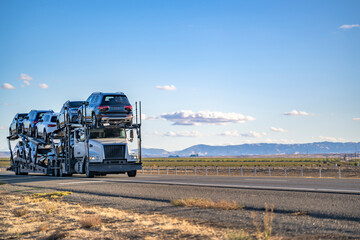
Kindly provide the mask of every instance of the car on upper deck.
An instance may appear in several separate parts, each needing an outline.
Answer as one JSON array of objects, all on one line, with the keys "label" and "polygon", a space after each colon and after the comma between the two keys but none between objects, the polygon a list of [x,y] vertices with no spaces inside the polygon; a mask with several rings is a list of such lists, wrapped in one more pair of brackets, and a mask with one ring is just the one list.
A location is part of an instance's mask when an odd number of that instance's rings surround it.
[{"label": "car on upper deck", "polygon": [[131,125],[133,120],[133,116],[132,107],[126,95],[122,92],[112,93],[94,92],[96,93],[92,93],[86,101],[86,105],[79,108],[78,113],[78,122],[81,123],[84,121],[87,123],[91,123],[92,127],[97,127],[105,123],[112,124],[122,124]]},{"label": "car on upper deck", "polygon": [[34,137],[35,133],[36,126],[40,119],[47,113],[52,113],[55,111],[51,110],[31,110],[28,115],[27,117],[26,115],[24,122],[23,120],[22,129],[22,133],[32,137],[33,135]]},{"label": "car on upper deck", "polygon": [[38,121],[40,122],[36,125],[35,134],[35,138],[42,138],[46,141],[48,140],[49,134],[56,130],[57,128],[57,123],[56,125],[58,118],[59,113],[47,113]]},{"label": "car on upper deck", "polygon": [[9,129],[9,135],[18,134],[22,132],[22,125],[25,118],[28,114],[29,113],[19,113],[17,114],[16,114],[11,123]]},{"label": "car on upper deck", "polygon": [[61,128],[65,126],[65,124],[70,123],[77,123],[78,121],[78,109],[82,106],[83,102],[84,101],[66,101],[61,109],[58,117],[57,126],[59,128]]}]

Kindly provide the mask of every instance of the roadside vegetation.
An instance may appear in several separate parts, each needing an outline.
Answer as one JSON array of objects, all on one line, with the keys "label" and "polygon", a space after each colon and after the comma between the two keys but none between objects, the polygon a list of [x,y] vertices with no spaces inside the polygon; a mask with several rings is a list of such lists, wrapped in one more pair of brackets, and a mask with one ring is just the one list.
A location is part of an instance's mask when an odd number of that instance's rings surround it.
[{"label": "roadside vegetation", "polygon": [[172,200],[171,203],[176,206],[180,206],[195,207],[212,209],[233,210],[238,210],[243,208],[243,206],[234,201],[228,201],[224,200],[218,201],[216,202],[210,199],[198,198],[187,198],[185,199],[180,199]]},{"label": "roadside vegetation", "polygon": [[321,165],[326,166],[326,165],[331,166],[337,165],[352,166],[357,165],[358,162],[354,161],[345,162],[341,162],[342,158],[279,158],[281,157],[275,158],[221,158],[216,157],[212,158],[200,157],[184,158],[180,157],[178,158],[143,158],[143,165],[150,167],[157,166],[162,167],[166,166],[170,167],[181,166],[217,166],[221,167],[256,166],[270,166],[274,167],[281,166],[309,166],[313,167]]}]

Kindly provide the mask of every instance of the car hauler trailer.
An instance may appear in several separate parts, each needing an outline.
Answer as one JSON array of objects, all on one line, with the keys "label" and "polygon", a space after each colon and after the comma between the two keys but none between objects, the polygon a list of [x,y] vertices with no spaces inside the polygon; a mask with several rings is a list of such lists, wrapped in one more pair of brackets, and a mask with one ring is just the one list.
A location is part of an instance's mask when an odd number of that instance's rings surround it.
[{"label": "car hauler trailer", "polygon": [[[16,175],[32,173],[41,173],[56,176],[70,176],[73,174],[85,174],[90,178],[97,175],[102,176],[109,174],[122,174],[127,173],[129,177],[135,177],[137,170],[141,170],[142,166],[141,155],[141,102],[140,107],[139,121],[138,123],[137,104],[136,102],[136,123],[127,124],[105,124],[100,126],[96,126],[89,125],[84,122],[80,124],[67,123],[64,127],[53,132],[47,142],[21,134],[14,134],[7,137],[11,156],[11,166],[8,170],[14,171]],[[130,149],[129,144],[137,145],[137,154]],[[11,144],[15,140],[19,141],[13,151]]]}]

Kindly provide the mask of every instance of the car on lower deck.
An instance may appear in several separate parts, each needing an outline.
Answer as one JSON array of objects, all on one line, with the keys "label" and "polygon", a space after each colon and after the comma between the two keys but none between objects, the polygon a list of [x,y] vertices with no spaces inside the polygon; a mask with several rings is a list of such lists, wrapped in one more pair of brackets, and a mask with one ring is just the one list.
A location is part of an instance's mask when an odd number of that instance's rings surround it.
[{"label": "car on lower deck", "polygon": [[127,97],[124,93],[119,92],[115,93],[111,93],[95,92],[90,95],[86,102],[86,106],[79,108],[78,113],[78,122],[81,123],[84,121],[87,123],[91,123],[92,126],[95,127],[102,125],[105,123],[112,124],[122,124],[131,125],[133,120],[133,116],[132,107]]},{"label": "car on lower deck", "polygon": [[22,125],[25,118],[28,114],[29,113],[19,113],[17,114],[16,114],[11,123],[9,129],[9,135],[18,134],[22,132]]}]

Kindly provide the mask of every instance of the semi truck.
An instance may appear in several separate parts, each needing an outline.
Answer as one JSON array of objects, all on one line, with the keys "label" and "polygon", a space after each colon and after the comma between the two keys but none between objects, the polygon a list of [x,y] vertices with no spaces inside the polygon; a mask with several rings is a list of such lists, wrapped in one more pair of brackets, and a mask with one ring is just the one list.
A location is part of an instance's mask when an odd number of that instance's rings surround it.
[{"label": "semi truck", "polygon": [[[47,141],[22,134],[14,134],[7,137],[11,156],[11,165],[7,170],[14,171],[16,175],[26,175],[29,173],[40,173],[55,176],[71,176],[74,174],[86,174],[86,177],[91,178],[95,176],[104,176],[107,174],[126,174],[130,177],[135,177],[138,170],[142,170],[141,151],[141,102],[139,102],[140,112],[138,119],[136,102],[136,123],[114,124],[105,123],[98,126],[89,125],[85,122],[75,124],[73,123],[66,123],[63,127],[56,130],[51,134]],[[16,141],[16,145],[13,149],[12,146]],[[136,146],[135,150],[129,146]],[[88,104],[84,101],[84,105]]]}]

